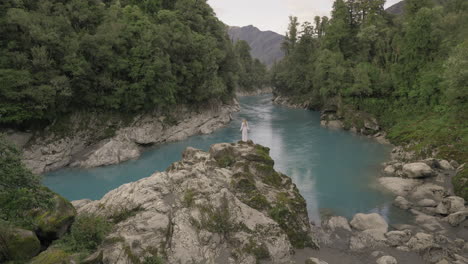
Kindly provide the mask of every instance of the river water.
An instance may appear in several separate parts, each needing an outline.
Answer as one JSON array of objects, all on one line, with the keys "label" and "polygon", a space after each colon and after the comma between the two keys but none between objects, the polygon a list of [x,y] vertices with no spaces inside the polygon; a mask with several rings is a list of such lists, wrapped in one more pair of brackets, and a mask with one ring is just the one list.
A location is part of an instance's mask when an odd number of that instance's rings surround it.
[{"label": "river water", "polygon": [[381,189],[376,181],[380,168],[380,164],[389,158],[390,147],[379,144],[371,139],[344,131],[329,130],[320,126],[320,112],[297,109],[291,109],[272,104],[270,95],[262,95],[240,98],[241,111],[233,115],[234,119],[229,126],[218,130],[214,134],[193,136],[183,141],[158,145],[145,152],[139,159],[112,166],[89,169],[64,169],[46,174],[44,178],[44,184],[70,200],[85,199],[100,199],[105,193],[122,185],[149,176],[156,171],[164,171],[171,163],[181,159],[181,154],[187,146],[208,150],[210,145],[223,142],[234,142],[240,140],[241,134],[239,130],[242,118],[248,119],[250,128],[249,136],[254,142],[271,148],[271,155],[275,162],[275,169],[280,171],[291,177],[306,200],[311,220],[318,221],[320,214],[329,213],[351,217],[358,212],[368,213],[373,212],[381,213],[391,223],[406,222],[404,213],[392,206],[392,196]]}]

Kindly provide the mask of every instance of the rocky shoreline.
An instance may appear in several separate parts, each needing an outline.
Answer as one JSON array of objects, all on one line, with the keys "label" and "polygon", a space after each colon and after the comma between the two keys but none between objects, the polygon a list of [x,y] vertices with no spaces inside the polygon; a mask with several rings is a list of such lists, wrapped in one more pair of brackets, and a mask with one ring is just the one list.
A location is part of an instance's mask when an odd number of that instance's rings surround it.
[{"label": "rocky shoreline", "polygon": [[115,164],[139,157],[146,147],[151,145],[182,140],[196,134],[208,134],[219,128],[223,127],[231,121],[231,113],[240,110],[237,100],[233,99],[230,103],[226,104],[216,100],[202,106],[192,107],[184,105],[178,106],[168,112],[157,111],[133,117],[126,121],[119,117],[107,120],[96,114],[77,114],[71,117],[67,124],[68,128],[72,133],[66,134],[57,132],[53,125],[41,133],[22,133],[14,131],[7,132],[7,138],[23,149],[23,163],[36,174],[44,173],[66,167],[77,167],[88,168]]},{"label": "rocky shoreline", "polygon": [[[454,195],[451,183],[451,178],[463,169],[464,165],[460,165],[455,161],[449,161],[431,158],[419,160],[414,153],[405,151],[401,145],[392,149],[391,160],[383,164],[382,174],[378,181],[383,187],[396,196],[394,206],[407,210],[409,215],[414,216],[414,224],[393,226],[391,231],[384,227],[385,220],[377,214],[360,216],[356,215],[350,223],[343,217],[335,216],[328,219],[323,219],[322,226],[314,228],[315,235],[321,244],[334,254],[338,252],[344,253],[350,259],[339,263],[376,263],[380,264],[391,263],[435,263],[439,264],[452,263],[468,263],[468,208],[464,199]],[[385,138],[386,134],[382,131],[375,118],[365,113],[359,112],[338,113],[338,109],[330,107],[321,111],[321,125],[333,129],[344,129],[376,139],[379,143],[390,144]],[[274,103],[296,108],[310,109],[310,103],[295,103],[285,97],[278,96],[273,99]],[[364,228],[355,225],[357,217],[363,219],[368,223],[381,223]],[[324,259],[333,259],[333,256],[325,255]],[[309,263],[327,263],[318,261]],[[312,253],[321,256],[318,252]]]},{"label": "rocky shoreline", "polygon": [[250,96],[255,96],[263,94],[268,94],[273,92],[273,89],[270,87],[266,87],[268,88],[258,89],[254,90],[256,91],[236,91],[236,95],[237,97]]}]

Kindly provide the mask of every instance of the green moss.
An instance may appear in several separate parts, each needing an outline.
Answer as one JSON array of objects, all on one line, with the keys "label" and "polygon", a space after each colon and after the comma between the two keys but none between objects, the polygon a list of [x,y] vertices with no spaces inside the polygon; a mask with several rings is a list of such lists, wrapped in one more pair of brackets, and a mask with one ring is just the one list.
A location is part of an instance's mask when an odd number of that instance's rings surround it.
[{"label": "green moss", "polygon": [[268,210],[270,207],[271,206],[265,197],[265,196],[258,192],[253,192],[255,193],[250,193],[247,199],[242,201],[251,207],[258,210],[262,211],[264,210]]},{"label": "green moss", "polygon": [[76,211],[72,204],[60,195],[55,195],[54,200],[54,208],[43,213],[36,217],[35,222],[37,226],[40,233],[44,236],[49,239],[56,239],[59,235],[64,226],[67,227],[74,221],[76,215]]},{"label": "green moss", "polygon": [[454,188],[455,194],[465,199],[465,201],[468,201],[468,168],[464,168],[456,174],[453,178],[452,181]]},{"label": "green moss", "polygon": [[308,233],[303,231],[302,222],[301,217],[307,214],[306,209],[306,205],[304,200],[299,194],[294,197],[290,197],[287,193],[279,193],[277,197],[275,205],[267,212],[273,220],[275,220],[287,235],[292,245],[296,248],[314,247],[315,245],[312,240]]},{"label": "green moss", "polygon": [[222,168],[230,167],[231,165],[235,163],[235,158],[233,156],[229,155],[225,155],[216,159],[218,166]]},{"label": "green moss", "polygon": [[270,254],[268,250],[268,249],[264,243],[258,243],[256,242],[252,239],[250,239],[249,242],[243,249],[244,252],[254,255],[256,259],[256,263],[260,263],[261,260],[267,260],[271,258]]},{"label": "green moss", "polygon": [[260,159],[256,160],[272,166],[274,165],[274,161],[273,160],[269,155],[270,149],[267,147],[266,147],[259,145],[255,145],[255,151],[259,158]]},{"label": "green moss", "polygon": [[66,264],[70,263],[71,255],[63,250],[55,248],[50,248],[39,255],[33,259],[30,263],[31,264]]},{"label": "green moss", "polygon": [[144,209],[139,206],[136,207],[132,209],[122,208],[115,208],[110,217],[110,219],[112,219],[114,223],[119,223],[124,221],[134,216],[139,212],[143,211]]},{"label": "green moss", "polygon": [[184,206],[190,208],[193,204],[195,199],[194,199],[197,193],[196,191],[192,189],[188,189],[184,194],[184,196],[182,202]]},{"label": "green moss", "polygon": [[233,179],[232,184],[234,188],[237,192],[244,193],[248,193],[257,189],[255,183],[251,174],[245,173],[239,173],[233,176],[236,177]]},{"label": "green moss", "polygon": [[283,186],[282,185],[282,179],[281,174],[277,173],[274,169],[273,166],[265,164],[259,163],[257,163],[254,165],[257,172],[262,178],[264,183],[277,187]]}]

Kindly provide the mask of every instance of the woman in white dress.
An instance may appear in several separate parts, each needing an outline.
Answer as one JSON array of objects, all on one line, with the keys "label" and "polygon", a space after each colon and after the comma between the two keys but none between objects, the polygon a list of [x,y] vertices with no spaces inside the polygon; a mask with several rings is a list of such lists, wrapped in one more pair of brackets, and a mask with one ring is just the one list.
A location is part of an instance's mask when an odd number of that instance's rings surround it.
[{"label": "woman in white dress", "polygon": [[244,119],[241,126],[240,131],[242,131],[242,141],[247,142],[248,138],[248,131],[249,129],[248,122]]}]

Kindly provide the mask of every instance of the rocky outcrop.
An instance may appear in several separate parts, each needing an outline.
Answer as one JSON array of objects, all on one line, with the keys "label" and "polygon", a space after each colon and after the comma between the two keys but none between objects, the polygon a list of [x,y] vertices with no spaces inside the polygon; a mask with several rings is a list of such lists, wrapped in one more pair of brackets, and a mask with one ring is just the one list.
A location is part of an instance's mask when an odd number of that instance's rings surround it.
[{"label": "rocky outcrop", "polygon": [[270,87],[264,87],[266,88],[256,89],[252,91],[238,90],[236,92],[236,96],[240,97],[245,96],[255,96],[263,94],[269,94],[273,92],[273,89]]},{"label": "rocky outcrop", "polygon": [[11,227],[0,227],[0,262],[11,260],[18,261],[18,263],[29,259],[36,255],[40,252],[41,246],[40,241],[32,231]]},{"label": "rocky outcrop", "polygon": [[53,241],[61,237],[66,233],[73,222],[77,213],[75,209],[72,204],[62,197],[56,194],[53,199],[53,206],[48,210],[41,211],[36,213],[37,215],[34,220],[36,228],[35,231],[41,241],[42,244],[46,246],[50,245]]},{"label": "rocky outcrop", "polygon": [[[130,118],[115,116],[110,117],[103,114],[76,114],[59,124],[54,124],[41,133],[37,133],[25,143],[26,136],[21,137],[20,143],[24,146],[23,161],[34,173],[42,173],[58,169],[67,166],[87,168],[115,164],[139,157],[144,146],[181,140],[195,134],[208,134],[230,122],[232,112],[240,110],[236,100],[227,105],[217,101],[212,101],[203,106],[196,107],[178,106],[168,112],[157,111]],[[17,137],[16,133],[10,133],[10,138]]]},{"label": "rocky outcrop", "polygon": [[434,172],[432,171],[431,167],[426,164],[426,163],[421,162],[418,162],[414,163],[409,163],[404,165],[402,169],[402,170],[404,174],[405,175],[410,178],[422,178],[434,176]]},{"label": "rocky outcrop", "polygon": [[294,248],[317,247],[316,243],[310,234],[310,227],[305,201],[289,177],[275,171],[267,148],[249,142],[233,144],[214,144],[208,153],[188,147],[183,154],[183,159],[173,164],[164,172],[159,172],[137,182],[126,184],[108,193],[100,201],[75,201],[79,214],[96,214],[111,219],[117,213],[133,212],[129,217],[116,224],[113,231],[106,240],[111,242],[104,243],[99,249],[97,255],[102,254],[102,263],[126,263],[130,259],[141,259],[151,254],[167,257],[167,263],[255,263],[261,260],[271,259],[276,263],[289,263]]}]

